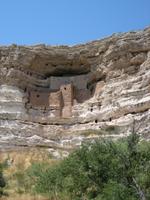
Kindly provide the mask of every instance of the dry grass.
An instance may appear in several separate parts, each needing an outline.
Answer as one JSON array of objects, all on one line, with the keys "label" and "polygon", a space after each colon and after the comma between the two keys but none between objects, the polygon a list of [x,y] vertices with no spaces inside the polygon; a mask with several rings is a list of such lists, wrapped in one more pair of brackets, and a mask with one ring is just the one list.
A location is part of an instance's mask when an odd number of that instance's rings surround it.
[{"label": "dry grass", "polygon": [[50,159],[50,156],[46,149],[34,148],[27,148],[29,149],[25,149],[7,152],[0,152],[0,162],[4,162],[6,159],[10,164],[10,165],[5,171],[5,175],[11,175],[19,170],[25,171],[32,163],[37,162],[47,162],[51,165],[55,163],[57,161],[53,159]]},{"label": "dry grass", "polygon": [[13,196],[9,197],[4,197],[0,198],[2,200],[48,200],[48,199],[37,195],[35,196],[31,196],[30,194],[26,194],[20,195],[14,194]]},{"label": "dry grass", "polygon": [[19,172],[20,173],[24,173],[25,171],[32,163],[37,162],[45,162],[50,164],[51,165],[55,164],[57,161],[51,158],[46,149],[35,148],[31,148],[29,149],[24,149],[17,151],[4,152],[0,152],[0,162],[3,162],[7,160],[10,164],[9,165],[4,171],[4,175],[8,183],[7,187],[6,187],[5,191],[8,195],[8,197],[0,197],[0,200],[48,200],[48,199],[38,195],[35,196],[30,194],[27,194],[23,192],[22,194],[18,193],[20,186],[18,185],[18,181],[14,175]]}]

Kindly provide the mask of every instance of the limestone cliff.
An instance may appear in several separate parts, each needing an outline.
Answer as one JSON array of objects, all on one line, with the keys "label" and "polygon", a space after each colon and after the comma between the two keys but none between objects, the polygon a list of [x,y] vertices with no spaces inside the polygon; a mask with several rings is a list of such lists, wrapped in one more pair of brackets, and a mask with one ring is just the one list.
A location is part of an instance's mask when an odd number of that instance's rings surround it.
[{"label": "limestone cliff", "polygon": [[53,47],[44,45],[26,46],[18,46],[16,45],[0,47],[0,148],[4,149],[33,146],[47,147],[53,153],[59,149],[65,154],[70,150],[80,145],[82,141],[88,140],[97,137],[114,137],[116,138],[131,133],[134,126],[143,138],[150,138],[150,35],[150,27],[142,31],[123,33],[125,34],[116,34],[104,39],[91,42],[86,44],[73,46],[55,46]]}]

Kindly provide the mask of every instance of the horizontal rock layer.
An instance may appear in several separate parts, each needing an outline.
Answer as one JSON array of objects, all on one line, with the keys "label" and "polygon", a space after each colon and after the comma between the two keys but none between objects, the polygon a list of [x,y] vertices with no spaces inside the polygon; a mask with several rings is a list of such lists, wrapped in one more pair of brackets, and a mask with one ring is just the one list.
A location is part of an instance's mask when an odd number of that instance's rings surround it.
[{"label": "horizontal rock layer", "polygon": [[116,34],[104,39],[95,41],[82,45],[78,45],[70,47],[66,46],[57,46],[53,47],[44,45],[28,46],[18,46],[16,45],[0,47],[0,148],[4,149],[33,146],[47,147],[53,152],[58,149],[67,152],[80,145],[82,141],[90,140],[99,137],[111,137],[116,138],[125,136],[134,131],[140,133],[143,138],[149,139],[150,121],[150,27],[142,31],[132,32],[121,34]]}]

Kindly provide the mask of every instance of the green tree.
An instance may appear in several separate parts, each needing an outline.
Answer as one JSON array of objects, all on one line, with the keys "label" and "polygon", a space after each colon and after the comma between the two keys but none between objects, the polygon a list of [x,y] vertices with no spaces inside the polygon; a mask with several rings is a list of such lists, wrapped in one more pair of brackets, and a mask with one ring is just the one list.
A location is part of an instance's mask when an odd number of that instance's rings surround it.
[{"label": "green tree", "polygon": [[[119,140],[115,142],[108,140],[99,140],[91,143],[83,144],[82,147],[74,152],[67,158],[58,164],[51,167],[45,167],[45,171],[41,164],[41,166],[33,176],[35,178],[35,190],[40,193],[48,195],[50,198],[61,199],[84,200],[88,200],[92,199],[99,200],[146,200],[150,199],[150,143],[145,141],[139,142],[139,136],[134,133],[129,136],[128,138]],[[41,171],[43,173],[38,173]]]}]

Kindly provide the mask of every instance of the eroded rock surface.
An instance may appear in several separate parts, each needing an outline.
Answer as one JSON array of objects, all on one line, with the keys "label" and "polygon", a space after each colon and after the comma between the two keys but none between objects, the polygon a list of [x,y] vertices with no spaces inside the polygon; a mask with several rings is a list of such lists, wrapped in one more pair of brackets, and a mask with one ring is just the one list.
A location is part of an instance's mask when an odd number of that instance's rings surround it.
[{"label": "eroded rock surface", "polygon": [[136,130],[144,138],[150,139],[150,35],[150,27],[142,31],[132,32],[121,34],[116,34],[104,39],[95,41],[82,45],[78,45],[70,47],[66,46],[57,46],[53,47],[44,45],[28,46],[18,46],[16,45],[0,47],[0,149],[31,146],[36,146],[47,147],[51,152],[56,153],[55,150],[59,149],[66,155],[67,152],[80,145],[82,141],[88,140],[97,137],[113,137],[115,138],[125,136],[133,131],[133,126]]}]

